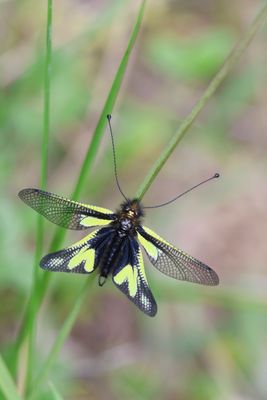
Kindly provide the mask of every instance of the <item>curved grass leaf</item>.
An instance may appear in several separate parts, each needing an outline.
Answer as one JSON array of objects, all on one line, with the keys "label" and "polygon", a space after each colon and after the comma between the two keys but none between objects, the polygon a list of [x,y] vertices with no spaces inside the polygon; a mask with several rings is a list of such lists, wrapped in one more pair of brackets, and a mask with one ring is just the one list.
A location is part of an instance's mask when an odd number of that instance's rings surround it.
[{"label": "curved grass leaf", "polygon": [[[47,13],[46,36],[46,50],[44,74],[44,100],[43,123],[43,131],[41,151],[41,167],[40,186],[42,190],[46,190],[47,180],[48,148],[50,129],[50,88],[52,64],[52,22],[53,0],[47,0]],[[41,215],[37,215],[37,226],[36,245],[33,269],[33,278],[31,296],[30,300],[32,313],[35,309],[38,283],[40,273],[38,267],[38,261],[40,258],[43,250],[44,228],[44,220]],[[31,378],[31,372],[32,368],[35,339],[35,319],[32,319],[28,329],[29,335],[29,340],[27,344],[28,352],[27,363],[25,367],[26,368],[25,381],[23,384],[26,392]]]},{"label": "curved grass leaf", "polygon": [[21,400],[21,398],[18,394],[15,384],[3,359],[1,355],[0,356],[0,389],[4,395],[6,400]]},{"label": "curved grass leaf", "polygon": [[49,384],[51,391],[53,397],[51,397],[55,400],[63,400],[63,398],[60,394],[55,386],[52,381],[49,381]]},{"label": "curved grass leaf", "polygon": [[33,382],[31,390],[30,388],[29,400],[32,400],[38,392],[40,386],[44,380],[57,357],[60,350],[63,344],[70,332],[74,324],[81,307],[88,291],[88,289],[94,280],[92,277],[89,277],[82,288],[77,299],[76,300],[73,308],[59,331],[54,343],[50,351],[35,380]]}]

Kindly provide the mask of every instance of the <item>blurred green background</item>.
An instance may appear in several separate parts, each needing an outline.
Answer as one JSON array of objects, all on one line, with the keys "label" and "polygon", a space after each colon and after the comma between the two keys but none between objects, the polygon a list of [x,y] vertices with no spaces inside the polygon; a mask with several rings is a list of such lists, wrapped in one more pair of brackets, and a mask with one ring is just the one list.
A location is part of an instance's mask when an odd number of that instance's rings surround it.
[{"label": "blurred green background", "polygon": [[[220,287],[208,288],[172,280],[159,273],[146,261],[146,272],[160,309],[153,320],[139,312],[109,281],[104,288],[93,285],[73,330],[50,376],[65,399],[196,400],[263,400],[267,398],[267,359],[266,228],[267,218],[266,155],[267,101],[266,48],[267,32],[266,27],[257,37],[164,167],[143,201],[147,205],[163,202],[218,171],[222,177],[171,205],[147,212],[146,224],[169,241],[213,267],[221,277]],[[116,141],[119,173],[122,187],[129,196],[133,196],[149,169],[218,69],[234,44],[248,27],[264,2],[256,0],[179,0],[154,0],[148,2],[142,29],[132,56],[113,115],[113,127]],[[0,0],[0,181],[1,185],[0,232],[0,350],[8,362],[10,349],[17,332],[23,308],[30,291],[35,247],[36,214],[19,201],[17,194],[23,187],[39,187],[43,102],[44,47],[46,3],[32,0]],[[131,31],[140,2],[93,0],[56,0],[54,6],[53,43],[54,47],[51,92],[51,132],[49,148],[48,190],[68,197],[74,185],[85,153]],[[52,287],[43,307],[39,321],[37,362],[41,363],[84,281],[84,276],[55,274]],[[80,201],[115,209],[122,200],[114,183],[110,138],[106,132]],[[47,246],[56,227],[46,222],[45,242]],[[77,241],[81,236],[77,232],[68,234],[66,245]],[[49,399],[47,384],[40,399]]]}]

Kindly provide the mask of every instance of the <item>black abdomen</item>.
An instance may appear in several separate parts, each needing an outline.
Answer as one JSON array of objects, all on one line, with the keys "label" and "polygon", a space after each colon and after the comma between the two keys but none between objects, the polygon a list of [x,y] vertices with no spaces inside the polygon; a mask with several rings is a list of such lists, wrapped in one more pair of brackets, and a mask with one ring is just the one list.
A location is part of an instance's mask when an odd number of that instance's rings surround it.
[{"label": "black abdomen", "polygon": [[121,262],[121,258],[123,257],[126,238],[121,236],[116,232],[105,245],[104,249],[98,264],[99,270],[100,268],[99,285],[101,286],[104,284],[107,277],[112,271],[115,266],[118,262]]}]

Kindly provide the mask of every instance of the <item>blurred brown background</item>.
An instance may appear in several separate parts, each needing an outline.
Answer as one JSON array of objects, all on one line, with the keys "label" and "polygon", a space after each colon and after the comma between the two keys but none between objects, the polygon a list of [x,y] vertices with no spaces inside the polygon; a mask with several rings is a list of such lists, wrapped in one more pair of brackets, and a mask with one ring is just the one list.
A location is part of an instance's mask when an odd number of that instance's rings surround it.
[{"label": "blurred brown background", "polygon": [[[267,398],[267,351],[266,342],[267,320],[266,267],[267,254],[266,237],[267,213],[266,161],[267,141],[266,39],[267,31],[265,26],[166,164],[144,199],[146,205],[163,202],[218,171],[222,177],[171,205],[147,212],[146,224],[169,241],[213,267],[221,277],[220,287],[208,288],[172,280],[159,273],[146,261],[146,271],[159,308],[158,314],[153,320],[140,313],[110,282],[101,290],[95,284],[51,376],[66,399],[199,400],[263,400]],[[113,115],[113,127],[116,140],[119,174],[123,190],[132,197],[151,166],[214,75],[233,46],[247,29],[264,2],[256,0],[201,0],[179,1],[155,0],[148,2],[142,28]],[[0,169],[1,194],[0,255],[0,337],[2,351],[7,353],[30,289],[33,265],[36,215],[18,200],[17,193],[23,187],[38,187],[41,152],[45,24],[47,3],[31,0],[0,0],[0,142],[1,146]],[[48,190],[66,196],[70,194],[115,73],[129,37],[140,2],[123,1],[57,0],[54,5],[51,129],[49,152]],[[39,348],[37,359],[43,359],[84,280],[83,276],[55,274],[52,290],[42,310],[38,332]],[[110,138],[105,134],[81,201],[115,209],[122,200],[114,183]],[[46,222],[46,244],[53,233],[55,226]],[[76,241],[80,237],[78,232],[69,234],[66,245]],[[50,398],[44,390],[39,399]]]}]

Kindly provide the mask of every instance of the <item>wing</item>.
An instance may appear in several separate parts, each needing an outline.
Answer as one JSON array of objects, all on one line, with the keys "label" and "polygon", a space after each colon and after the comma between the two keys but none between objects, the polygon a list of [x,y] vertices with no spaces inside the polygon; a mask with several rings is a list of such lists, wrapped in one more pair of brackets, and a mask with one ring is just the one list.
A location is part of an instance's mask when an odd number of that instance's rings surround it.
[{"label": "wing", "polygon": [[174,247],[148,228],[144,227],[138,227],[138,239],[144,248],[151,262],[157,269],[163,273],[176,279],[192,282],[205,285],[218,285],[219,281],[218,274],[209,267],[193,257]]},{"label": "wing", "polygon": [[69,200],[54,194],[41,190],[28,188],[20,191],[18,195],[26,204],[55,224],[59,225],[62,227],[77,230],[83,230],[95,226],[106,225],[116,218],[116,215],[111,211],[103,208],[92,206]]},{"label": "wing", "polygon": [[46,270],[50,271],[69,272],[87,274],[92,273],[97,266],[101,255],[101,251],[112,234],[113,230],[112,228],[106,227],[107,228],[102,228],[91,233],[80,241],[69,247],[59,251],[44,256],[40,262],[40,267]]},{"label": "wing", "polygon": [[140,247],[136,239],[128,238],[125,242],[121,250],[121,255],[118,259],[116,268],[114,269],[112,278],[114,283],[141,311],[150,316],[154,316],[157,311],[157,305],[150,289],[148,285],[144,267],[143,259]]}]

